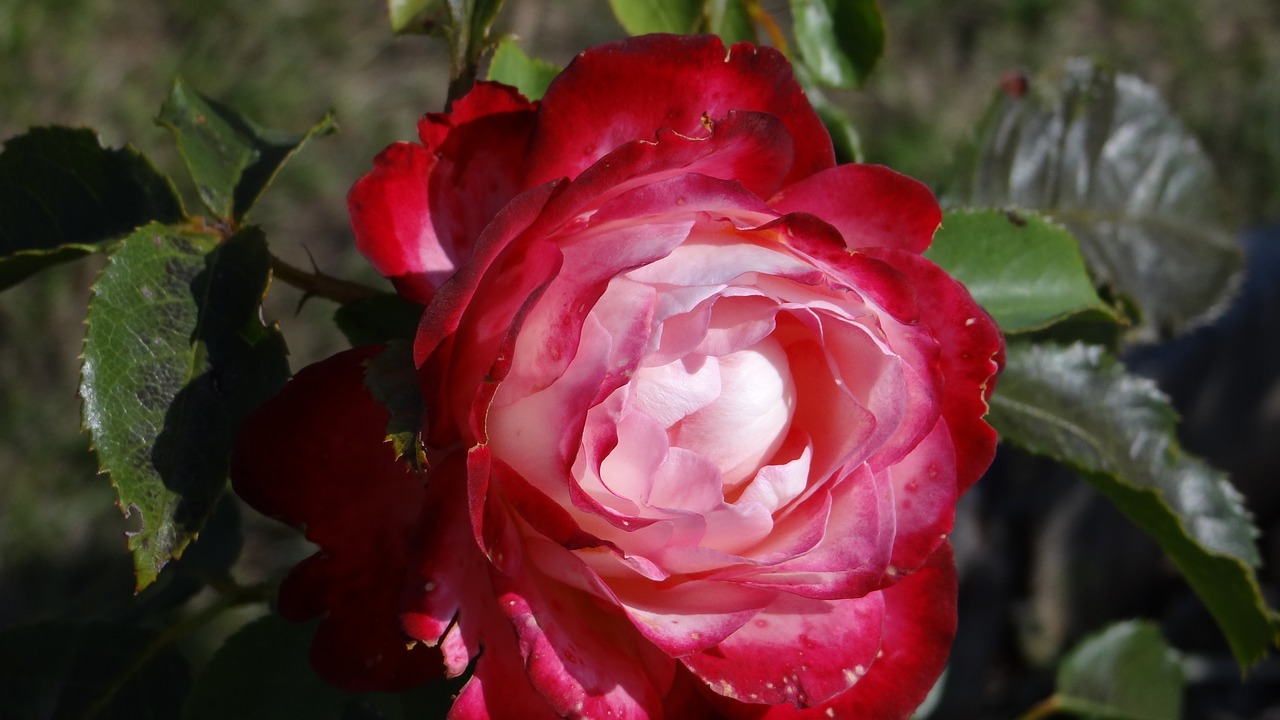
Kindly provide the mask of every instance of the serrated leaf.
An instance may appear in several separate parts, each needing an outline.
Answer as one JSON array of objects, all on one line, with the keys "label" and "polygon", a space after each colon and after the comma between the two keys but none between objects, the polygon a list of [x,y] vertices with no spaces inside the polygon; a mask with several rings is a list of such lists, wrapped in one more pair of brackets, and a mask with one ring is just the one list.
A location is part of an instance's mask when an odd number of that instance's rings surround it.
[{"label": "serrated leaf", "polygon": [[706,16],[706,26],[709,32],[720,36],[727,46],[742,41],[758,43],[759,37],[754,23],[746,7],[746,0],[706,0],[704,4],[704,12]]},{"label": "serrated leaf", "polygon": [[385,406],[390,414],[386,439],[392,445],[396,458],[404,458],[417,470],[424,469],[426,460],[422,445],[419,439],[425,412],[425,405],[421,393],[416,365],[413,360],[412,342],[405,340],[398,340],[389,343],[383,352],[366,363],[364,381],[374,398]]},{"label": "serrated leaf", "polygon": [[175,717],[190,687],[190,672],[187,661],[170,644],[146,655],[159,634],[154,631],[121,625],[46,622],[0,631],[0,715],[10,718],[152,718]]},{"label": "serrated leaf", "polygon": [[703,19],[703,0],[609,0],[610,7],[619,23],[631,36],[655,33],[689,34],[696,31]]},{"label": "serrated leaf", "polygon": [[1056,679],[1055,707],[1080,716],[1116,720],[1178,720],[1181,716],[1181,702],[1184,680],[1178,655],[1165,641],[1155,625],[1148,622],[1128,621],[1115,624],[1084,640],[1060,662]]},{"label": "serrated leaf", "polygon": [[1223,227],[1219,189],[1210,164],[1196,141],[1169,111],[1154,88],[1131,76],[1113,73],[1084,60],[1070,61],[1058,82],[1035,82],[1027,93],[998,94],[976,134],[976,145],[963,154],[948,204],[996,207],[1011,206],[1039,210],[1064,225],[1077,237],[1095,280],[1133,298],[1142,310],[1142,321],[1135,328],[1135,339],[1147,341],[1179,332],[1227,299],[1242,262],[1239,248]]},{"label": "serrated leaf", "polygon": [[796,49],[803,63],[811,72],[818,83],[832,87],[851,88],[862,84],[883,54],[886,34],[883,18],[876,0],[790,0]]},{"label": "serrated leaf", "polygon": [[387,0],[388,14],[392,30],[397,33],[409,32],[421,27],[425,19],[442,4],[439,0]]},{"label": "serrated leaf", "polygon": [[1153,537],[1175,563],[1217,621],[1242,668],[1253,664],[1280,640],[1280,619],[1265,606],[1253,569],[1260,561],[1255,541],[1257,533],[1241,499],[1224,474],[1182,451],[1175,439],[1175,413],[1152,381],[1127,374],[1122,365],[1096,346],[1075,345],[1067,348],[1011,342],[988,418],[1005,441],[1064,463],[1082,474],[1136,524]]},{"label": "serrated leaf", "polygon": [[277,720],[283,718],[306,718],[310,720],[341,719],[348,696],[324,682],[313,670],[308,659],[308,649],[314,635],[314,624],[291,623],[273,614],[251,622],[229,638],[210,660],[198,678],[182,713],[182,720]]},{"label": "serrated leaf", "polygon": [[415,336],[423,310],[422,306],[411,302],[394,293],[380,293],[340,305],[334,314],[334,321],[353,347],[386,343],[396,340],[410,340]]},{"label": "serrated leaf", "polygon": [[1120,320],[1116,313],[1098,297],[1086,269],[1076,241],[1066,230],[1033,212],[986,210],[952,210],[944,213],[943,223],[926,255],[967,287],[976,300],[990,313],[1005,334],[1038,330],[1075,315],[1091,311],[1115,322]]},{"label": "serrated leaf", "polygon": [[512,39],[506,38],[499,43],[491,60],[487,76],[489,80],[503,83],[515,87],[529,100],[537,100],[542,97],[550,83],[562,69],[542,60],[530,57]]},{"label": "serrated leaf", "polygon": [[102,241],[116,238],[149,221],[178,222],[185,214],[172,183],[132,147],[116,149],[103,148],[94,132],[86,128],[41,127],[7,140],[0,155],[0,291],[41,270],[97,251]]},{"label": "serrated leaf", "polygon": [[205,207],[218,218],[235,223],[241,221],[284,164],[313,137],[321,137],[336,131],[336,125],[331,114],[325,117],[304,134],[298,135],[262,128],[225,105],[207,98],[192,90],[180,78],[175,81],[169,97],[162,107],[158,122],[173,131],[185,164]]},{"label": "serrated leaf", "polygon": [[286,351],[278,330],[261,325],[257,310],[269,276],[269,256],[261,232],[251,227],[220,244],[217,237],[152,223],[121,241],[94,286],[88,312],[81,385],[85,426],[90,433],[102,468],[117,489],[118,503],[126,515],[140,514],[140,529],[129,536],[139,589],[146,587],[169,560],[178,557],[200,530],[225,486],[228,456],[236,427],[246,414],[281,387],[288,374]]}]

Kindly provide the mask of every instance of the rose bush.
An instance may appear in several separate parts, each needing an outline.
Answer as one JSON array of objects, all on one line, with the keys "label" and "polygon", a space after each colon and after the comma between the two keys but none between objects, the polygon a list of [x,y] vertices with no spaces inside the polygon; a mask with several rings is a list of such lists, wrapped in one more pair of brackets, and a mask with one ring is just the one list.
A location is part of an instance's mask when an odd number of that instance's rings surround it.
[{"label": "rose bush", "polygon": [[357,348],[303,370],[244,426],[233,465],[234,488],[254,507],[301,527],[321,551],[295,568],[280,591],[280,613],[299,620],[321,615],[311,659],[327,680],[350,690],[402,690],[440,676],[467,677],[452,712],[458,718],[906,717],[940,674],[955,628],[955,573],[947,539],[957,499],[990,464],[996,437],[983,418],[1003,348],[997,328],[961,286],[921,256],[942,218],[931,193],[919,183],[880,166],[835,164],[830,139],[778,52],[704,37],[648,36],[582,52],[535,104],[504,85],[481,84],[444,114],[429,114],[419,124],[420,144],[398,143],[385,150],[348,198],[358,247],[403,295],[425,307],[412,351],[426,411],[420,435],[428,468],[418,474],[384,442],[389,413],[365,385],[366,366],[382,348]]}]

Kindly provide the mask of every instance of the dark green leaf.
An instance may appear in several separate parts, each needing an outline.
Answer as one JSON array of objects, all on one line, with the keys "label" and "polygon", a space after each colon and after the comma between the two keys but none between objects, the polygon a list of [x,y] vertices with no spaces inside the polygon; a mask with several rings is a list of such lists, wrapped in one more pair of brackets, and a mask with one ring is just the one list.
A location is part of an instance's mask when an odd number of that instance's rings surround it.
[{"label": "dark green leaf", "polygon": [[990,210],[946,211],[943,223],[926,255],[966,286],[974,297],[995,319],[1005,334],[1037,330],[1076,314],[1089,311],[1119,320],[1112,309],[1102,302],[1094,289],[1075,240],[1066,230],[1034,213]]},{"label": "dark green leaf", "polygon": [[1122,366],[1097,347],[1078,345],[1066,348],[1011,342],[1007,362],[991,401],[990,421],[1005,441],[1062,462],[1081,473],[1128,517],[1151,535],[1172,559],[1220,625],[1239,663],[1246,667],[1259,660],[1280,638],[1280,618],[1266,608],[1252,568],[1259,564],[1255,530],[1240,497],[1224,475],[1184,452],[1175,441],[1175,414],[1151,381],[1127,374]]},{"label": "dark green leaf", "polygon": [[516,87],[527,99],[536,100],[541,98],[549,85],[561,69],[542,60],[529,57],[518,45],[508,38],[499,43],[491,61],[488,71],[488,79]]},{"label": "dark green leaf", "polygon": [[1115,624],[1082,642],[1060,662],[1057,674],[1056,707],[1081,716],[1122,720],[1178,720],[1181,716],[1181,700],[1184,681],[1177,653],[1169,647],[1153,623],[1130,621]]},{"label": "dark green leaf", "polygon": [[388,12],[392,30],[397,33],[413,31],[421,27],[427,17],[441,6],[440,0],[387,0]]},{"label": "dark green leaf", "polygon": [[1113,74],[1084,60],[1071,61],[1059,81],[1033,83],[1029,92],[998,95],[977,132],[976,145],[962,156],[949,204],[1036,209],[1065,225],[1077,238],[1095,280],[1133,298],[1142,310],[1143,322],[1135,328],[1137,339],[1150,340],[1179,331],[1227,298],[1241,264],[1240,250],[1221,226],[1221,203],[1210,163],[1194,139],[1171,114],[1152,87],[1130,76]]},{"label": "dark green leaf", "polygon": [[186,660],[170,645],[156,645],[157,632],[119,625],[78,625],[51,622],[0,631],[0,716],[11,718],[176,718],[191,685],[190,671]]},{"label": "dark green leaf", "polygon": [[313,670],[308,659],[308,649],[315,631],[315,624],[290,623],[275,615],[267,615],[247,625],[225,642],[198,677],[182,715],[182,720],[278,720],[284,718],[305,718],[309,720],[339,720],[348,696],[323,681]]},{"label": "dark green leaf", "polygon": [[420,388],[416,365],[413,360],[412,342],[404,340],[392,341],[381,354],[367,362],[364,381],[373,396],[386,407],[390,414],[386,439],[390,443],[397,458],[406,458],[413,467],[420,470],[425,467],[425,456],[419,437],[423,424],[425,407]]},{"label": "dark green leaf", "polygon": [[756,43],[759,39],[754,22],[746,8],[745,0],[706,0],[704,10],[706,17],[706,29],[722,38],[727,45],[744,41]]},{"label": "dark green leaf", "polygon": [[658,33],[688,34],[696,31],[703,19],[703,0],[608,0],[614,15],[624,29],[631,35]]},{"label": "dark green leaf", "polygon": [[131,148],[103,149],[92,130],[45,126],[8,140],[0,154],[0,291],[43,269],[97,251],[99,242],[118,237],[149,221],[178,222],[185,213],[170,180],[158,172],[147,159]]},{"label": "dark green leaf", "polygon": [[335,312],[334,320],[353,347],[385,343],[394,340],[408,340],[414,338],[423,310],[421,306],[406,300],[397,294],[381,293],[341,305]]},{"label": "dark green leaf", "polygon": [[149,585],[169,559],[177,558],[202,527],[224,487],[229,450],[240,419],[281,386],[288,375],[286,352],[278,330],[262,326],[257,310],[269,276],[269,256],[261,232],[251,227],[219,245],[216,237],[152,223],[120,242],[94,286],[88,313],[81,386],[85,425],[91,433],[102,471],[110,475],[126,515],[139,514],[140,529],[129,535],[139,589]]},{"label": "dark green leaf", "polygon": [[885,41],[885,26],[876,0],[791,0],[790,4],[797,52],[804,64],[821,84],[834,87],[850,88],[860,85],[870,73],[883,53]]},{"label": "dark green leaf", "polygon": [[177,79],[157,121],[173,132],[185,163],[206,208],[218,218],[236,223],[242,220],[262,192],[270,183],[283,165],[311,138],[329,134],[337,129],[331,115],[327,116],[305,133],[297,135],[261,128],[228,107],[199,94]]}]

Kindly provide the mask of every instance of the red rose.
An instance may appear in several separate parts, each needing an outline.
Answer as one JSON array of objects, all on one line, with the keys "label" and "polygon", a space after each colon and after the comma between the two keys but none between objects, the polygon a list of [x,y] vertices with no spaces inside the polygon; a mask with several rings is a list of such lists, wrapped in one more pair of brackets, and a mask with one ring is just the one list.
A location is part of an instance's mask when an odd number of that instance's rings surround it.
[{"label": "red rose", "polygon": [[322,550],[295,569],[281,590],[280,611],[289,618],[322,616],[312,660],[331,683],[354,690],[409,688],[439,675],[470,673],[453,709],[457,718],[905,717],[916,707],[942,670],[955,627],[955,575],[948,542],[956,499],[988,467],[996,438],[982,418],[1003,347],[997,329],[961,286],[923,257],[941,214],[925,186],[879,166],[835,165],[829,137],[778,52],[704,37],[649,36],[586,50],[534,104],[502,85],[480,84],[447,114],[429,115],[419,124],[421,143],[390,146],[349,195],[358,246],[406,297],[427,306],[413,347],[428,414],[422,432],[431,468],[418,478],[382,443],[388,414],[365,390],[362,365],[380,349],[351,350],[303,371],[244,427],[233,472],[237,491],[255,507],[305,528]]}]

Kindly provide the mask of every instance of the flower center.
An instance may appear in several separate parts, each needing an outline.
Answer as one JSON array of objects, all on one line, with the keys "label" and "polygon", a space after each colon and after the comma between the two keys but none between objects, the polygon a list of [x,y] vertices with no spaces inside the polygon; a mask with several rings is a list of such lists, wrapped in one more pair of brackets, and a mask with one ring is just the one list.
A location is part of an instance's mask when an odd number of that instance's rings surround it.
[{"label": "flower center", "polygon": [[637,372],[633,389],[637,407],[666,426],[670,445],[699,453],[721,469],[726,493],[755,476],[761,465],[774,455],[785,440],[795,408],[796,394],[785,351],[776,340],[767,337],[751,347],[722,356],[688,356],[664,366],[643,368]]}]

